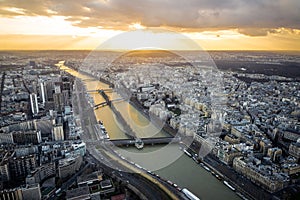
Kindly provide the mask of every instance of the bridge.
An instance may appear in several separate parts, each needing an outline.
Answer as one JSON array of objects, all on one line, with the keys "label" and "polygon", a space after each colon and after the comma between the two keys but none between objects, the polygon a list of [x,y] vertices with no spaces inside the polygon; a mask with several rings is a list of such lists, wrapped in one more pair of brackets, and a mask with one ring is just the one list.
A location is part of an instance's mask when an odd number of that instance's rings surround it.
[{"label": "bridge", "polygon": [[[181,141],[181,138],[179,137],[158,137],[154,138],[138,138],[146,145],[162,144],[177,143]],[[115,140],[109,140],[110,142],[116,146],[134,146],[136,141],[135,139],[117,139]]]},{"label": "bridge", "polygon": [[113,92],[113,89],[111,88],[105,88],[107,89],[102,89],[92,90],[88,90],[87,93],[100,92],[100,91],[107,92]]},{"label": "bridge", "polygon": [[122,101],[125,99],[123,98],[116,98],[118,99],[110,100],[108,101],[110,102],[106,102],[106,101],[95,105],[94,108],[97,109],[104,106],[109,105],[113,102]]},{"label": "bridge", "polygon": [[94,108],[97,109],[101,107],[106,106],[106,105],[111,106],[112,101],[113,102],[120,101],[124,100],[124,98],[119,98],[112,100],[111,101],[106,93],[108,92],[112,92],[114,90],[110,89],[100,89],[102,90],[98,89],[100,90],[92,90],[86,91],[90,93],[93,92],[99,92],[97,93],[101,94],[105,101],[101,103],[95,105]]},{"label": "bridge", "polygon": [[91,78],[86,78],[88,79],[84,79],[80,81],[86,82],[93,81],[97,81],[97,79]]},{"label": "bridge", "polygon": [[[181,139],[180,137],[156,137],[152,138],[138,138],[146,145],[165,144],[174,143],[178,143],[182,140]],[[124,146],[128,147],[130,146],[134,146],[136,141],[135,139],[112,139],[110,140],[104,140],[104,143],[110,145],[114,144],[113,145],[121,147]],[[93,145],[101,144],[101,141],[99,140],[88,140],[90,141],[84,141],[88,144]]]}]

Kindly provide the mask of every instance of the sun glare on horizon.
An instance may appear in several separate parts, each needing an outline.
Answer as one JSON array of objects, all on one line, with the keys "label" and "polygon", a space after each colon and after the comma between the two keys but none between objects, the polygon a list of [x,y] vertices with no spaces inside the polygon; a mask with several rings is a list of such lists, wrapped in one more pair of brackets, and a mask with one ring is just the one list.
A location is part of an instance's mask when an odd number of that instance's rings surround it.
[{"label": "sun glare on horizon", "polygon": [[141,25],[141,23],[134,23],[128,26],[130,28],[128,29],[139,30],[147,28],[146,27]]},{"label": "sun glare on horizon", "polygon": [[154,29],[147,28],[143,29],[137,29],[132,31],[124,32],[113,37],[105,41],[99,46],[97,47],[98,49],[117,50],[144,50],[142,49],[151,50],[163,49],[170,50],[202,50],[199,44],[198,44],[188,37],[183,34],[181,34],[167,30],[161,29]]}]

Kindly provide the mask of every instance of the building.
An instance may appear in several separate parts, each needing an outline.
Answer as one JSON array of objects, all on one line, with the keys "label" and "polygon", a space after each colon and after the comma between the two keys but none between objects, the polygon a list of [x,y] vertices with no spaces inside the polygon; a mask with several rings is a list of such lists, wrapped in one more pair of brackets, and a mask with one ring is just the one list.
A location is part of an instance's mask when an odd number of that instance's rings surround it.
[{"label": "building", "polygon": [[46,81],[45,84],[46,88],[45,86],[46,90],[45,91],[46,93],[46,100],[49,101],[53,101],[54,85],[53,81]]},{"label": "building", "polygon": [[103,172],[101,171],[96,171],[90,174],[85,174],[78,177],[77,178],[77,185],[80,187],[89,185],[94,184],[99,184],[103,179]]},{"label": "building", "polygon": [[233,161],[233,168],[238,172],[242,174],[251,180],[251,181],[272,193],[280,190],[287,186],[289,181],[287,174],[278,173],[269,171],[273,169],[271,169],[267,166],[262,165],[259,161],[255,165],[251,159],[243,157],[235,157]]},{"label": "building", "polygon": [[32,131],[28,131],[24,132],[20,131],[16,131],[12,133],[13,138],[13,142],[16,144],[20,145],[31,144],[38,144],[42,142],[41,133],[42,132],[34,130]]},{"label": "building", "polygon": [[86,200],[91,199],[90,194],[89,187],[87,186],[83,186],[85,187],[74,188],[76,189],[68,190],[66,192],[66,199],[69,200]]},{"label": "building", "polygon": [[259,142],[260,150],[263,154],[263,155],[267,155],[269,147],[270,148],[272,148],[272,142],[270,140],[264,139],[266,140],[262,140]]},{"label": "building", "polygon": [[289,147],[289,154],[293,156],[297,159],[299,159],[300,157],[300,142],[295,142],[297,143],[291,143]]},{"label": "building", "polygon": [[23,186],[21,190],[22,192],[22,196],[24,200],[41,200],[41,194],[40,185],[38,184],[27,184],[24,188]]},{"label": "building", "polygon": [[56,170],[55,163],[49,163],[41,166],[32,171],[31,172],[26,178],[26,184],[30,184],[39,183],[39,182],[52,176],[55,176],[56,172]]},{"label": "building", "polygon": [[10,158],[9,161],[9,171],[11,178],[11,179],[15,181],[22,180],[33,170],[37,167],[36,158],[34,155],[28,155],[30,156],[14,157]]},{"label": "building", "polygon": [[13,139],[13,134],[11,133],[7,133],[4,132],[0,133],[0,143],[3,143],[1,144],[5,143],[12,144],[14,142]]},{"label": "building", "polygon": [[283,164],[283,171],[289,174],[289,175],[296,174],[300,172],[300,165],[296,163],[291,163],[293,164],[285,163],[287,164]]},{"label": "building", "polygon": [[30,96],[31,110],[33,115],[37,115],[39,113],[39,109],[38,104],[37,95],[35,93],[31,93]]},{"label": "building", "polygon": [[61,93],[61,89],[62,83],[60,82],[56,82],[54,86],[54,92],[57,93]]},{"label": "building", "polygon": [[63,102],[63,106],[67,106],[70,105],[70,100],[69,102],[70,97],[69,99],[70,94],[69,96],[69,90],[63,90],[62,92]]},{"label": "building", "polygon": [[111,180],[109,179],[105,179],[107,180],[102,180],[100,183],[100,189],[101,187],[100,194],[104,194],[111,193],[115,192],[115,188]]},{"label": "building", "polygon": [[62,93],[54,93],[53,95],[54,107],[56,111],[61,112],[63,111],[64,107],[65,103],[64,105],[64,100],[63,96],[64,97]]},{"label": "building", "polygon": [[21,188],[12,188],[14,189],[5,190],[1,190],[0,193],[0,199],[7,200],[5,199],[10,200],[21,200],[23,199],[22,192]]},{"label": "building", "polygon": [[38,146],[37,145],[33,145],[29,144],[30,145],[23,145],[16,148],[15,149],[15,156],[18,157],[27,156],[31,154],[38,154],[39,152]]},{"label": "building", "polygon": [[6,160],[2,160],[0,164],[0,179],[2,182],[6,182],[10,181],[9,165],[9,164],[8,160],[4,159]]},{"label": "building", "polygon": [[9,200],[41,200],[41,193],[39,184],[34,184],[30,185],[27,185],[23,187],[13,188],[14,189],[4,190],[0,191],[0,199]]},{"label": "building", "polygon": [[234,158],[242,155],[242,153],[233,148],[231,149],[227,149],[219,148],[217,153],[217,157],[219,158],[221,162],[225,163],[227,165],[232,165],[233,163]]},{"label": "building", "polygon": [[58,173],[59,177],[63,179],[74,174],[79,170],[83,160],[82,156],[78,155],[73,155],[75,156],[71,156],[71,157],[59,160],[58,171]]},{"label": "building", "polygon": [[73,148],[75,154],[80,154],[78,155],[84,156],[86,153],[86,144],[83,142],[78,143],[80,142],[78,142],[76,142],[72,144],[72,148]]},{"label": "building", "polygon": [[44,82],[41,81],[40,84],[40,100],[43,105],[45,105],[46,99],[46,91],[45,93],[46,88]]},{"label": "building", "polygon": [[298,140],[300,136],[298,132],[286,131],[284,131],[283,136],[283,138],[291,141],[296,142]]},{"label": "building", "polygon": [[11,158],[12,154],[10,151],[2,150],[1,149],[0,156],[0,183],[4,183],[10,181],[11,179],[10,172],[9,159]]},{"label": "building", "polygon": [[33,67],[37,66],[36,65],[35,61],[29,61],[29,66]]},{"label": "building", "polygon": [[60,141],[64,140],[64,134],[63,125],[61,124],[56,124],[58,125],[54,125],[52,128],[52,140],[56,141]]},{"label": "building", "polygon": [[4,127],[5,128],[5,132],[20,131],[37,130],[37,120],[29,120],[27,121],[21,122],[17,124],[12,124],[8,126]]},{"label": "building", "polygon": [[240,143],[240,139],[234,135],[230,134],[227,134],[224,139],[224,141],[226,141],[230,143],[231,144],[239,144]]},{"label": "building", "polygon": [[282,155],[282,150],[280,148],[274,147],[276,148],[272,148],[268,149],[268,153],[267,154],[271,159],[271,160],[275,162],[278,161],[279,161],[279,160]]}]

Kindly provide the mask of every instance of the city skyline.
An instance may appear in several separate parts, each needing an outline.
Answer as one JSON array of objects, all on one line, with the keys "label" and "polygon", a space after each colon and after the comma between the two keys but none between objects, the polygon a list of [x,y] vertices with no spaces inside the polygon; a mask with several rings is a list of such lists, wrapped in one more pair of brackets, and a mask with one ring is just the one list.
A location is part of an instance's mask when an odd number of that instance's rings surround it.
[{"label": "city skyline", "polygon": [[[300,50],[300,39],[299,18],[298,12],[300,5],[298,1],[278,1],[250,2],[241,0],[228,2],[216,1],[199,1],[181,2],[156,1],[128,2],[115,0],[111,1],[88,1],[84,3],[76,1],[72,1],[61,3],[55,1],[31,2],[15,1],[0,1],[0,34],[1,50],[60,50],[93,49],[111,37],[125,32],[137,30],[141,33],[146,32],[150,29],[159,29],[173,31],[192,39],[205,50]],[[184,50],[189,50],[189,47],[179,45],[171,49]],[[122,49],[131,49],[122,45]]]}]

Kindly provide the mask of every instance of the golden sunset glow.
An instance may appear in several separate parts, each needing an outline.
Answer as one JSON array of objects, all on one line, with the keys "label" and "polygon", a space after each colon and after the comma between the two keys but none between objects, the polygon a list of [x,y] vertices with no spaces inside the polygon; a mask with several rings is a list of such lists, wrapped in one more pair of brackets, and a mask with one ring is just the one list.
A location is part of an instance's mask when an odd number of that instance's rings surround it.
[{"label": "golden sunset glow", "polygon": [[[177,6],[162,2],[170,7],[162,10],[157,3],[149,4],[142,2],[149,7],[141,9],[123,1],[100,1],[96,3],[92,1],[88,4],[74,1],[63,4],[55,2],[38,4],[34,2],[30,3],[21,2],[17,1],[0,1],[0,49],[4,50],[15,49],[94,49],[113,36],[130,31],[137,31],[132,41],[119,41],[118,48],[131,49],[136,47],[135,38],[144,38],[146,33],[148,38],[154,38],[155,42],[148,39],[147,41],[140,40],[142,46],[167,46],[174,49],[187,49],[192,48],[181,40],[171,40],[175,43],[167,44],[165,38],[173,37],[172,34],[146,31],[153,28],[173,31],[183,35],[193,40],[201,47],[208,50],[300,50],[300,41],[299,16],[297,11],[298,3],[283,1],[281,6],[274,8],[280,11],[281,22],[277,22],[273,15],[266,15],[258,21],[250,21],[258,19],[253,10],[256,6],[261,12],[270,8],[262,8],[257,5],[250,5],[254,7],[239,7],[239,12],[232,10],[233,14],[223,11],[222,7],[211,8],[213,3],[207,2],[207,8],[199,6],[197,9],[187,4],[181,3]],[[241,18],[236,18],[236,12],[240,14]],[[153,12],[148,11],[153,8]]]},{"label": "golden sunset glow", "polygon": [[128,28],[136,30],[144,29],[146,28],[139,23],[134,23],[128,26],[130,27]]}]

